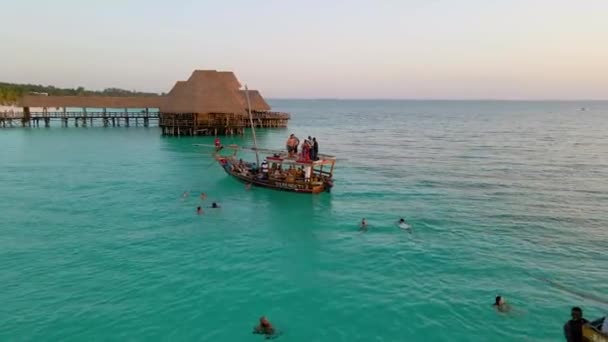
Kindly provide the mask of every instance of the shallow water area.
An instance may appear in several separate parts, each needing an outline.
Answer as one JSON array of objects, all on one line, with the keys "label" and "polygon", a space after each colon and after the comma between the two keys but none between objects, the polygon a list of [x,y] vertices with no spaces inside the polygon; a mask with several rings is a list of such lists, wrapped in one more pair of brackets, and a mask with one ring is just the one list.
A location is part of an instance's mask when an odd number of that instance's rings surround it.
[{"label": "shallow water area", "polygon": [[[294,113],[288,129],[257,130],[259,146],[282,149],[288,134],[318,137],[321,152],[338,156],[333,192],[314,196],[251,188],[229,178],[213,160],[209,150],[192,144],[213,144],[213,137],[161,137],[157,127],[19,128],[0,130],[0,194],[0,304],[0,340],[184,340],[257,341],[264,337],[250,333],[260,315],[265,315],[283,332],[278,341],[559,341],[571,306],[581,306],[589,320],[607,314],[608,274],[608,212],[608,102],[401,101],[275,100],[272,108]],[[511,315],[498,314],[491,306],[497,293],[505,296],[515,310]],[[250,133],[244,137],[223,137],[221,142],[251,145]],[[407,220],[411,230],[399,229],[395,223],[401,216]],[[357,224],[365,216],[370,226],[362,233]],[[208,208],[214,200],[222,204],[220,209]],[[205,214],[195,214],[200,204]],[[209,197],[201,202],[200,191]]]}]

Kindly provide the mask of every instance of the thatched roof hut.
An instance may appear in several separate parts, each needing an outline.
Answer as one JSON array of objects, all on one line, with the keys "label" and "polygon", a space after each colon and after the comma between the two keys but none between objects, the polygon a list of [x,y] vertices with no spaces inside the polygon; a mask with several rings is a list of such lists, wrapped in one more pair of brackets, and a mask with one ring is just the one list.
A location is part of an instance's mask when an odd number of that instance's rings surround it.
[{"label": "thatched roof hut", "polygon": [[[169,93],[165,102],[159,110],[164,113],[197,113],[201,114],[210,113],[223,113],[244,114],[243,108],[240,97],[234,87],[238,82],[234,74],[226,72],[222,73],[212,70],[195,70],[187,81],[178,81]],[[232,74],[233,81],[228,74]]]},{"label": "thatched roof hut", "polygon": [[[265,112],[270,110],[271,108],[261,95],[259,91],[255,90],[248,90],[251,107],[252,111],[259,112]],[[239,94],[241,98],[241,101],[247,110],[246,91],[240,89]]]}]

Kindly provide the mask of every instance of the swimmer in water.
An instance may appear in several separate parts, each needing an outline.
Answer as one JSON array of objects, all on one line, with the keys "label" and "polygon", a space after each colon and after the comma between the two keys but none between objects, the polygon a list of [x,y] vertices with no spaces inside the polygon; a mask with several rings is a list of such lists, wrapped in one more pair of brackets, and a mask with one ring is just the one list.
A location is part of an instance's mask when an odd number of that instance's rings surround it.
[{"label": "swimmer in water", "polygon": [[196,210],[197,214],[200,215],[203,213],[201,206],[198,206]]},{"label": "swimmer in water", "polygon": [[259,321],[259,325],[258,325],[254,327],[254,333],[259,334],[263,334],[269,336],[274,334],[275,330],[272,325],[265,316],[261,316]]},{"label": "swimmer in water", "polygon": [[496,296],[495,301],[496,302],[492,305],[496,308],[497,311],[504,313],[509,312],[511,309],[510,305],[508,304],[502,296]]},{"label": "swimmer in water", "polygon": [[205,200],[207,196],[206,195],[203,191],[200,195],[200,199],[203,200]]},{"label": "swimmer in water", "polygon": [[367,222],[365,218],[362,218],[361,222],[360,223],[360,229],[363,230],[367,230],[368,226]]},{"label": "swimmer in water", "polygon": [[406,221],[402,218],[401,218],[398,223],[401,225],[406,224]]},{"label": "swimmer in water", "polygon": [[251,183],[249,183],[245,185],[245,190],[247,190],[247,191],[251,189]]},{"label": "swimmer in water", "polygon": [[220,208],[219,204],[215,202],[213,202],[211,206],[211,208]]},{"label": "swimmer in water", "polygon": [[410,234],[411,232],[410,225],[404,220],[406,219],[400,218],[399,222],[398,220],[397,222],[397,226],[401,229],[407,230]]}]

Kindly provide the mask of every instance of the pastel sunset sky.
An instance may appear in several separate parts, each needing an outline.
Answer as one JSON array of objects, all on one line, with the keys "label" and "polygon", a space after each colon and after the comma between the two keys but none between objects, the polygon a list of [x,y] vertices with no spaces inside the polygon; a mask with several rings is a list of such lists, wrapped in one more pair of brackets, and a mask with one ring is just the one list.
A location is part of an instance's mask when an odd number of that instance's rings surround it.
[{"label": "pastel sunset sky", "polygon": [[288,0],[164,1],[109,0],[101,1],[66,0],[46,1],[21,0],[3,4],[0,16],[0,81],[98,89],[113,87],[166,93],[178,79],[187,79],[193,69],[217,69],[234,71],[242,82],[272,98],[384,98],[425,99],[608,99],[608,0],[496,0],[476,0],[292,1]]}]

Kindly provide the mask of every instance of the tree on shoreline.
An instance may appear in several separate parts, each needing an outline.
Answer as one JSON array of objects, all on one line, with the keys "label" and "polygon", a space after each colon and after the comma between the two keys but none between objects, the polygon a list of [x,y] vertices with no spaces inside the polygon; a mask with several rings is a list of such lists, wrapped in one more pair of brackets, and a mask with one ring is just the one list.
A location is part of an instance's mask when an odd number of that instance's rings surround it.
[{"label": "tree on shoreline", "polygon": [[160,96],[156,93],[152,93],[126,90],[118,88],[107,88],[101,91],[88,90],[81,86],[73,89],[67,88],[57,88],[53,86],[48,86],[28,84],[20,84],[0,82],[0,105],[9,105],[17,103],[19,99],[25,95],[32,93],[44,93],[49,95],[62,96],[91,96],[95,95],[100,96]]}]

